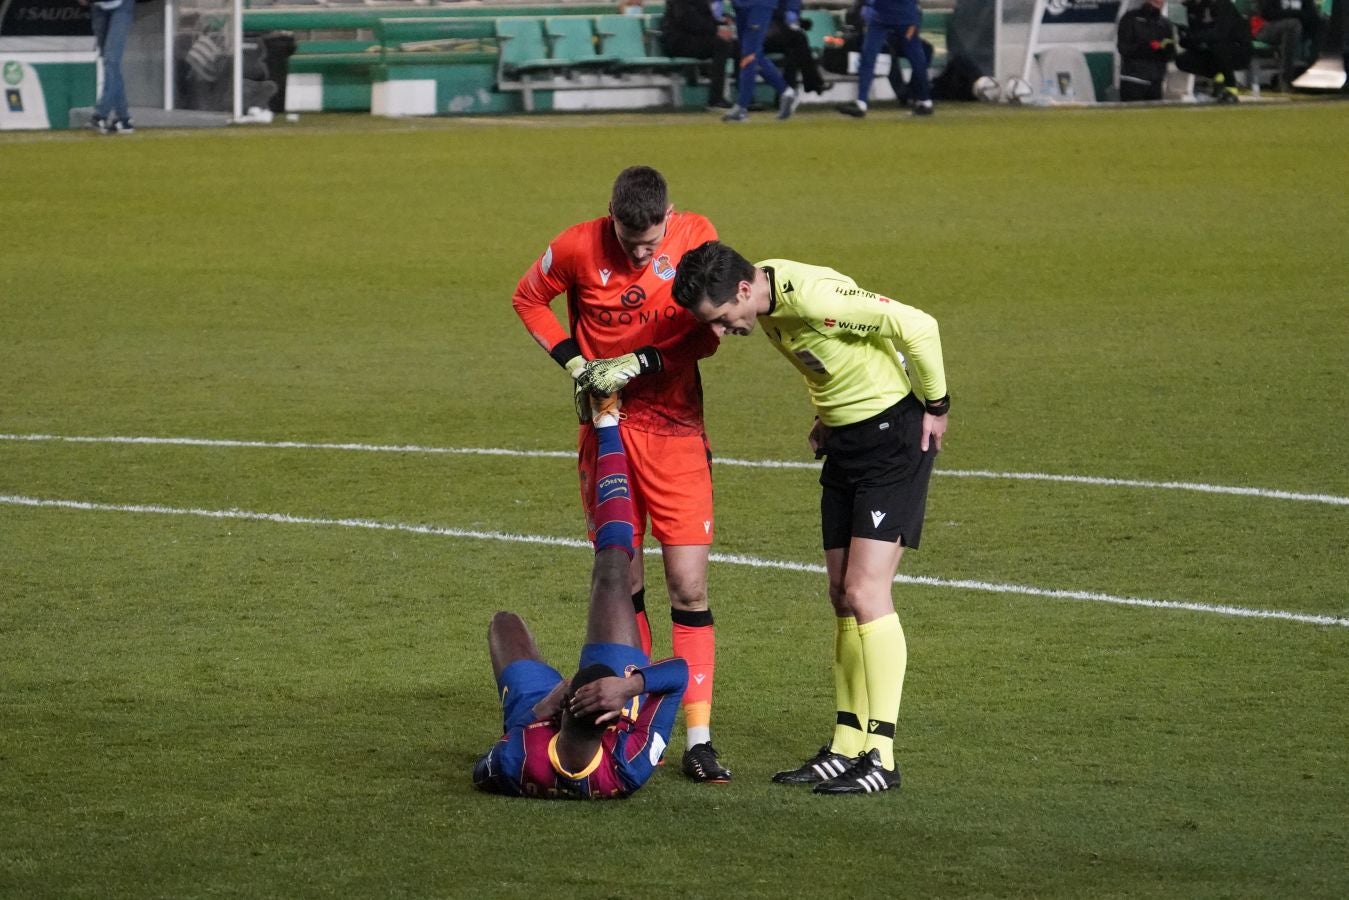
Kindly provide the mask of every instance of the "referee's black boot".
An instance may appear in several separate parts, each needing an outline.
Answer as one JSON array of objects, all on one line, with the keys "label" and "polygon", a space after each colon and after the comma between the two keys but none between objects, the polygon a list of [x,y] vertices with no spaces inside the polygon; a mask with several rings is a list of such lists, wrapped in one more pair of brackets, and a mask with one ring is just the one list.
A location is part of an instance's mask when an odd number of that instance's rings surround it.
[{"label": "referee's black boot", "polygon": [[817,784],[813,789],[815,793],[826,794],[861,794],[885,791],[899,787],[901,780],[901,776],[898,765],[892,770],[882,767],[879,750],[873,749],[858,757],[856,762],[846,771],[835,777]]},{"label": "referee's black boot", "polygon": [[816,755],[797,768],[778,772],[772,778],[773,783],[786,784],[816,784],[842,774],[855,763],[855,759],[832,751],[828,744],[818,750]]}]

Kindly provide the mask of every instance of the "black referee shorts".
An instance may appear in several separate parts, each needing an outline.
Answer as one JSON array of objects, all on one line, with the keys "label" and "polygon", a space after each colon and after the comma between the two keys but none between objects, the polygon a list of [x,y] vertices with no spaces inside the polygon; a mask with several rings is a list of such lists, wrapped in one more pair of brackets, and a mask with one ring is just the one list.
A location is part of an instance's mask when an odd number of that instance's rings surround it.
[{"label": "black referee shorts", "polygon": [[846,548],[854,537],[901,543],[904,547],[917,548],[920,542],[929,481],[936,455],[935,447],[924,453],[920,449],[924,408],[912,393],[878,415],[856,423],[831,429],[823,445],[827,456],[820,475],[822,536],[824,550]]}]

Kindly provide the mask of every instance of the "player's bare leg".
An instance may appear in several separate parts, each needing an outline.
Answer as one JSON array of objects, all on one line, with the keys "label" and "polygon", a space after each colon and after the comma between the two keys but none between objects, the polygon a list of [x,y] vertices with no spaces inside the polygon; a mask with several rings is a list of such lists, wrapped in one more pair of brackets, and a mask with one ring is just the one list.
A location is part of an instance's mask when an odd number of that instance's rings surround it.
[{"label": "player's bare leg", "polygon": [[666,581],[672,608],[688,611],[704,611],[708,610],[707,580],[710,552],[709,545],[670,545],[661,547]]},{"label": "player's bare leg", "polygon": [[489,626],[488,635],[489,650],[494,678],[498,678],[503,670],[513,662],[523,659],[542,660],[541,654],[532,634],[523,620],[515,613],[502,611],[495,614]]},{"label": "player's bare leg", "polygon": [[631,598],[629,586],[629,556],[617,547],[608,547],[597,551],[593,570],[586,643],[616,643],[641,648],[641,639],[636,621],[631,614]]},{"label": "player's bare leg", "polygon": [[828,550],[825,554],[829,583],[830,598],[835,608],[836,615],[852,615],[860,626],[894,612],[892,592],[893,581],[903,555],[903,547],[900,543],[853,537],[849,547]]}]

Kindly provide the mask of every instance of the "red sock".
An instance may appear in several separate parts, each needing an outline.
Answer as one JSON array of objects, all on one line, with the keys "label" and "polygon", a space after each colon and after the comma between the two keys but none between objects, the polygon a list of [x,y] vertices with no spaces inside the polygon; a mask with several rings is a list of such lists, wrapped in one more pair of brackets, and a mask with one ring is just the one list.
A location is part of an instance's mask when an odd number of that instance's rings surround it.
[{"label": "red sock", "polygon": [[652,647],[652,639],[650,623],[645,609],[644,596],[644,587],[632,595],[632,602],[637,625],[640,637],[642,652],[650,658]]}]

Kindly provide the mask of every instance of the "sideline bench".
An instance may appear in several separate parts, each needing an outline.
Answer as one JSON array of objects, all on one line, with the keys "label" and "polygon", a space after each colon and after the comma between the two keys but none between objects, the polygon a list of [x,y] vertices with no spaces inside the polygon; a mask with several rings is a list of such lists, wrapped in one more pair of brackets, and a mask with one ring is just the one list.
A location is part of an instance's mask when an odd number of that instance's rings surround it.
[{"label": "sideline bench", "polygon": [[[246,9],[243,22],[247,32],[288,31],[295,33],[299,47],[289,61],[288,108],[295,110],[374,110],[377,105],[392,115],[456,112],[506,112],[516,109],[535,110],[544,91],[544,109],[558,92],[573,92],[577,100],[552,104],[554,108],[619,108],[668,104],[684,108],[684,85],[700,83],[705,60],[664,56],[658,40],[663,4],[646,7],[653,11],[640,16],[616,15],[613,4],[560,3],[511,6],[419,6],[396,4]],[[812,8],[802,11],[803,19],[814,24],[805,34],[818,58],[828,36],[840,34],[843,9]],[[374,103],[375,86],[415,80],[424,97],[410,106]],[[924,12],[924,37],[939,48],[934,69],[944,60],[946,11]],[[451,82],[455,92],[473,90],[447,102],[444,96]],[[394,93],[405,93],[413,87],[404,82]]]},{"label": "sideline bench", "polygon": [[525,111],[535,110],[535,91],[632,92],[636,89],[655,90],[668,95],[671,106],[682,107],[682,86],[689,74],[702,61],[651,54],[642,18],[607,13],[599,16],[506,17],[496,20],[496,34],[500,49],[497,90],[520,92]]}]

